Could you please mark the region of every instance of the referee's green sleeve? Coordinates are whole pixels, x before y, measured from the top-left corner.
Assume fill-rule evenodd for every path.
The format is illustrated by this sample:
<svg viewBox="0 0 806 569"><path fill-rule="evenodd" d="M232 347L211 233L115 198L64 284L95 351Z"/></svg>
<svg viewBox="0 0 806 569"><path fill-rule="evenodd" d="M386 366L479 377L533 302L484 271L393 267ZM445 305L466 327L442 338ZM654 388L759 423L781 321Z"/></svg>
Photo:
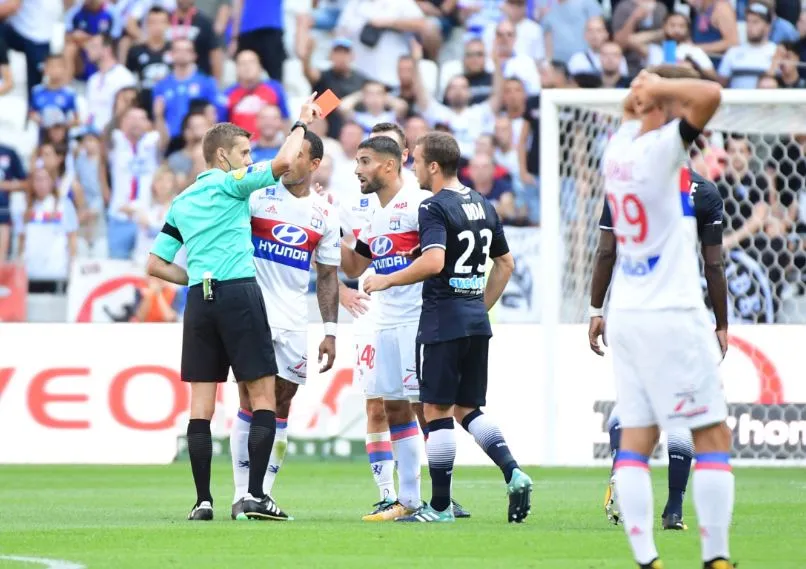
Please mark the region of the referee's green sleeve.
<svg viewBox="0 0 806 569"><path fill-rule="evenodd" d="M183 239L178 229L175 224L172 205L168 212L164 226L157 236L150 252L168 262L173 262L176 254L183 244Z"/></svg>
<svg viewBox="0 0 806 569"><path fill-rule="evenodd" d="M251 194L255 191L266 187L275 185L276 181L272 173L271 161L262 161L243 168L226 173L225 181L227 192L240 199L248 199Z"/></svg>

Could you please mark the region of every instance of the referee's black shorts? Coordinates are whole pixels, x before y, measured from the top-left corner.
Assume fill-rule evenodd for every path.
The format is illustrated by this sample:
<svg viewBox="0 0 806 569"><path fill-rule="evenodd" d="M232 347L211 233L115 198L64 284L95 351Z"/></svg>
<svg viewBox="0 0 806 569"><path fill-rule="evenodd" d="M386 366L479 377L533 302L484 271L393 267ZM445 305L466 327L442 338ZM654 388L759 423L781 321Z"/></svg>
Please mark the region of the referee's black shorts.
<svg viewBox="0 0 806 569"><path fill-rule="evenodd" d="M489 336L470 336L443 342L419 345L417 351L417 372L420 384L420 402L438 405L457 405L469 408L482 407L486 405L487 380L488 376L488 356Z"/></svg>
<svg viewBox="0 0 806 569"><path fill-rule="evenodd" d="M274 374L278 372L265 305L260 289L254 277L215 282L213 301L204 301L201 283L189 288L184 317L181 376L184 382L226 382L231 366L237 382L250 381Z"/></svg>

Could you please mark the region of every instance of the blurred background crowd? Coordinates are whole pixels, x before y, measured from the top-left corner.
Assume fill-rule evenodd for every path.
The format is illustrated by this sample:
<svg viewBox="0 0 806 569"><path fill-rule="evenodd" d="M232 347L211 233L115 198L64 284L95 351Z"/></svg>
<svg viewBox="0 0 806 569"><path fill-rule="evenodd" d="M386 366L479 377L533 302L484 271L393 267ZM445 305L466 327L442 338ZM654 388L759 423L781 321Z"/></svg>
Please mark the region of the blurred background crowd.
<svg viewBox="0 0 806 569"><path fill-rule="evenodd" d="M314 180L340 199L359 191L353 170L358 145L376 122L393 121L403 125L410 147L418 137L432 127L452 132L461 144L463 181L491 199L508 226L536 227L540 225L540 93L544 88L624 88L643 67L664 62L690 66L704 76L736 89L785 89L806 87L806 14L796 0L585 0L17 0L0 0L0 264L0 283L25 282L25 319L62 321L71 277L102 273L108 261L143 263L171 202L204 168L200 142L205 131L216 121L231 121L253 133L253 160L272 159L304 99L311 91L333 90L343 101L340 109L312 128L325 139L325 158ZM698 154L699 169L717 183L726 201L726 247L732 257L748 257L731 282L738 320L750 322L776 321L787 300L803 296L806 261L806 134L763 139L730 132ZM108 316L115 321L172 321L182 317L183 294L158 282L140 279L134 300ZM71 313L90 310L84 297Z"/></svg>

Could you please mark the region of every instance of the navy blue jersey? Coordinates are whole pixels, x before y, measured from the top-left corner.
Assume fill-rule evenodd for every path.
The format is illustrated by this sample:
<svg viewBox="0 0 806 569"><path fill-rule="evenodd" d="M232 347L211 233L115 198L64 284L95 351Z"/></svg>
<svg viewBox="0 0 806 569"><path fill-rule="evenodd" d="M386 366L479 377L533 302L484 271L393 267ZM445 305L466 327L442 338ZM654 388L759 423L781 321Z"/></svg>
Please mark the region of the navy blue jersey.
<svg viewBox="0 0 806 569"><path fill-rule="evenodd" d="M509 252L502 225L492 204L477 192L465 187L461 190L444 189L421 203L419 211L420 248L424 252L433 247L445 249L445 264L440 274L424 281L422 292L423 301L418 336L418 343L429 344L472 336L491 336L492 332L484 301L487 259L502 256Z"/></svg>
<svg viewBox="0 0 806 569"><path fill-rule="evenodd" d="M715 184L688 168L683 168L680 175L680 187L682 208L687 211L693 210L697 226L697 234L703 245L718 245L722 243L723 209L723 201L719 190ZM599 225L600 229L612 232L612 218L608 203L605 198Z"/></svg>
<svg viewBox="0 0 806 569"><path fill-rule="evenodd" d="M20 158L14 149L0 144L0 181L11 180L24 180L26 177ZM9 192L0 190L0 218L8 214L9 202Z"/></svg>

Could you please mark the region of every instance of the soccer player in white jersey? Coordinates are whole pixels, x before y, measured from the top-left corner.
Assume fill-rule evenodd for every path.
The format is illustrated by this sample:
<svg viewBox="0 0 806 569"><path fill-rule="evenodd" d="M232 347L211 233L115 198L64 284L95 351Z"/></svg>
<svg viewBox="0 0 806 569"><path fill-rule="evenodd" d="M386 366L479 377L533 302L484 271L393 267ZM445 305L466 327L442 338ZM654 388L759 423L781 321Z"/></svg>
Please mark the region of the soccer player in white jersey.
<svg viewBox="0 0 806 569"><path fill-rule="evenodd" d="M365 387L367 398L382 398L398 472L399 488L396 500L384 500L373 513L372 521L391 520L409 514L420 507L420 458L422 444L412 401L418 401L419 387L416 376L415 343L421 305L421 285L417 284L376 295L377 309L375 321L375 369ZM378 203L367 226L359 232L354 249L342 243L342 268L348 277L357 277L365 272L371 264L376 273L389 274L405 267L411 262L406 255L418 246L417 212L420 202L431 195L417 186L404 185L401 178L402 154L400 145L389 136L376 136L363 141L358 150L356 172L363 195L376 194Z"/></svg>
<svg viewBox="0 0 806 569"><path fill-rule="evenodd" d="M316 261L316 283L318 304L324 325L325 337L319 347L318 362L325 360L320 372L324 372L331 368L335 359L335 340L338 311L338 268L340 261L340 226L336 209L310 188L312 174L318 168L323 155L323 143L317 135L309 131L305 133L305 139L300 155L276 185L252 193L249 202L257 279L264 297L278 368L275 388L276 404L276 433L264 484L264 492L269 496L285 456L287 445L287 419L291 402L300 385L304 385L307 377L307 338L308 316L305 307L312 261ZM244 519L242 501L248 490L248 444L251 415L245 390L239 390L241 407L232 427L231 448L235 487L232 511L232 519ZM285 520L290 518L280 510L272 519Z"/></svg>
<svg viewBox="0 0 806 569"><path fill-rule="evenodd" d="M721 96L719 84L695 79L665 79L643 70L632 84L631 91L641 123L637 130L628 122L613 135L604 153L605 188L617 244L618 263L612 283L608 317L608 339L612 352L622 426L621 446L616 458L616 487L625 529L636 561L642 569L662 569L653 537L653 501L648 459L657 442L660 429L690 428L693 433L697 463L693 480L693 498L701 531L702 553L705 569L730 569L728 538L734 500L734 480L729 462L732 435L726 424L727 408L719 373L720 349L702 300L695 234L686 230L687 221L680 196L679 171L687 159L687 149L719 107Z"/></svg>

